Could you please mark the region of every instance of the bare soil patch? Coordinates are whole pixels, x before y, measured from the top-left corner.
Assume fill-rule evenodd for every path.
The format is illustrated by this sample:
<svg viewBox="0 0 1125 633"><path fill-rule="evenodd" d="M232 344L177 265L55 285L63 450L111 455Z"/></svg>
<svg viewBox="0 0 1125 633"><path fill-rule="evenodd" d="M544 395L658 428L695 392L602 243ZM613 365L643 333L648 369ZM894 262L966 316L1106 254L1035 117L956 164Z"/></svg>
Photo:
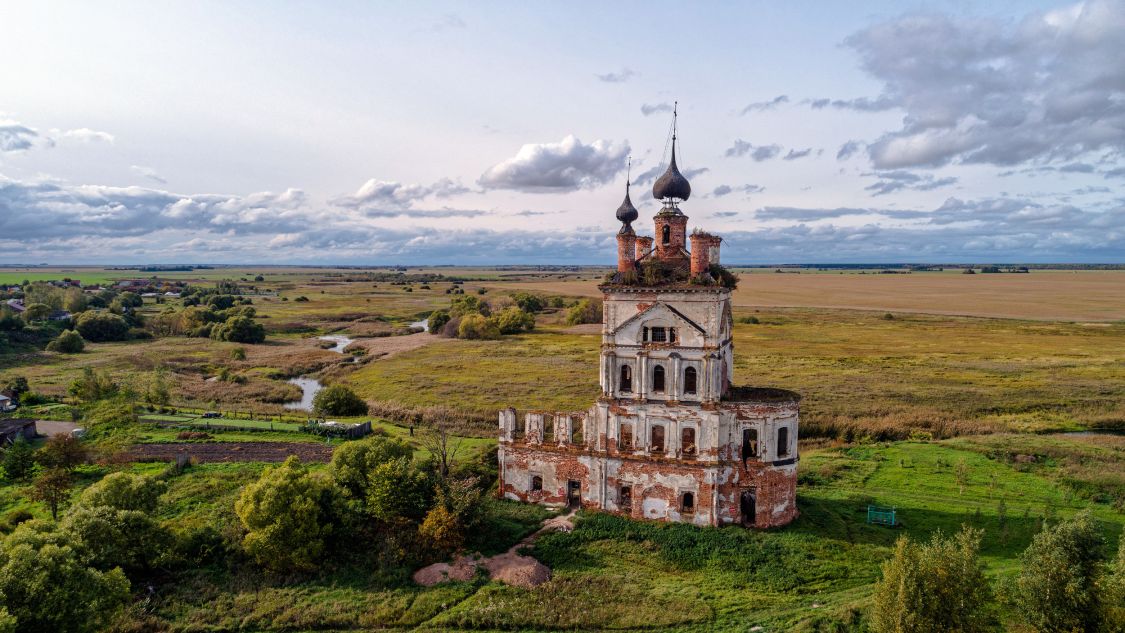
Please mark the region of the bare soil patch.
<svg viewBox="0 0 1125 633"><path fill-rule="evenodd" d="M573 512L558 516L546 520L540 529L525 538L505 552L491 557L465 556L456 557L451 563L440 562L421 568L414 573L413 578L416 583L425 586L430 586L449 581L464 581L471 580L480 568L486 569L492 579L509 585L530 589L549 581L552 575L550 568L532 557L519 554L519 550L533 543L541 534L552 531L569 531L573 529Z"/></svg>
<svg viewBox="0 0 1125 633"><path fill-rule="evenodd" d="M129 458L135 461L173 461L177 455L186 453L193 460L199 463L261 462L281 462L294 455L306 462L326 462L331 459L333 447L323 444L314 444L279 442L225 442L210 444L200 444L160 443L136 445L129 450Z"/></svg>

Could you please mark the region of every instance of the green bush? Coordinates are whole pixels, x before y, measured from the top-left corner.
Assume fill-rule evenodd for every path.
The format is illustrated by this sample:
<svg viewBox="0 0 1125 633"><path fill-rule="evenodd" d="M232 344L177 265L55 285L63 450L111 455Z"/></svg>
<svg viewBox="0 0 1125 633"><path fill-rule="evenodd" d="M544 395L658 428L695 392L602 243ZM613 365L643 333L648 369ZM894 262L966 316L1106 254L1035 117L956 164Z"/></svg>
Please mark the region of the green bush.
<svg viewBox="0 0 1125 633"><path fill-rule="evenodd" d="M121 316L107 312L97 312L87 311L79 315L75 322L75 328L85 340L95 342L118 341L127 340L130 324Z"/></svg>
<svg viewBox="0 0 1125 633"><path fill-rule="evenodd" d="M33 474L36 465L34 449L30 443L21 436L4 450L2 463L6 478L12 481L27 481Z"/></svg>
<svg viewBox="0 0 1125 633"><path fill-rule="evenodd" d="M82 376L74 380L68 388L69 394L86 402L92 402L113 397L118 393L119 387L109 376L102 372L96 371L89 367L85 367Z"/></svg>
<svg viewBox="0 0 1125 633"><path fill-rule="evenodd" d="M1103 615L1097 585L1101 571L1104 543L1101 531L1090 513L1086 511L1071 519L1052 526L1047 526L1034 537L1031 544L1020 557L1022 566L1013 595L1018 611L1029 625L1040 631L1097 631Z"/></svg>
<svg viewBox="0 0 1125 633"><path fill-rule="evenodd" d="M535 318L531 313L517 306L511 306L490 317L490 318L501 334L512 334L529 331L535 328Z"/></svg>
<svg viewBox="0 0 1125 633"><path fill-rule="evenodd" d="M467 339L495 339L501 336L500 330L495 323L480 314L466 314L460 321L457 333L458 338Z"/></svg>
<svg viewBox="0 0 1125 633"><path fill-rule="evenodd" d="M247 316L232 316L223 323L212 326L209 336L213 340L226 341L242 343L256 344L264 342L266 335L264 326Z"/></svg>
<svg viewBox="0 0 1125 633"><path fill-rule="evenodd" d="M235 505L235 510L247 532L242 544L247 553L263 566L279 571L310 571L315 569L323 554L333 526L333 486L324 476L311 472L295 457L290 457L281 465L267 469L258 481L246 486Z"/></svg>
<svg viewBox="0 0 1125 633"><path fill-rule="evenodd" d="M594 299L582 299L568 310L566 321L568 325L590 324L602 322L602 305L601 301Z"/></svg>
<svg viewBox="0 0 1125 633"><path fill-rule="evenodd" d="M65 330L54 340L49 343L47 347L47 351L52 351L71 354L83 352L85 346L85 342L81 335L75 330Z"/></svg>
<svg viewBox="0 0 1125 633"><path fill-rule="evenodd" d="M120 569L102 572L90 567L82 547L67 532L55 531L45 522L34 520L21 524L5 541L0 551L0 591L7 611L16 621L16 630L23 632L47 632L62 631L83 633L103 630L130 599L129 581Z"/></svg>
<svg viewBox="0 0 1125 633"><path fill-rule="evenodd" d="M354 416L367 415L368 407L365 401L358 396L351 388L341 384L332 384L318 391L313 400L313 411L319 415L348 416Z"/></svg>
<svg viewBox="0 0 1125 633"><path fill-rule="evenodd" d="M442 310L435 310L429 316L427 326L430 333L435 334L440 334L444 326L450 321L451 317L448 311Z"/></svg>
<svg viewBox="0 0 1125 633"><path fill-rule="evenodd" d="M369 473L367 493L367 510L373 516L384 521L403 519L418 521L423 518L432 504L434 489L433 476L407 457L389 460L378 465Z"/></svg>
<svg viewBox="0 0 1125 633"><path fill-rule="evenodd" d="M883 563L883 576L875 585L874 603L871 614L871 629L876 633L924 633L934 631L959 631L965 633L987 630L986 605L991 595L983 567L978 556L982 531L966 528L953 538L946 538L939 532L927 543L917 543L905 536L898 538L892 558Z"/></svg>
<svg viewBox="0 0 1125 633"><path fill-rule="evenodd" d="M387 437L374 436L362 440L345 443L333 452L330 468L334 481L343 491L354 499L362 501L366 499L370 473L381 464L395 459L412 458L414 450L411 446L400 440Z"/></svg>

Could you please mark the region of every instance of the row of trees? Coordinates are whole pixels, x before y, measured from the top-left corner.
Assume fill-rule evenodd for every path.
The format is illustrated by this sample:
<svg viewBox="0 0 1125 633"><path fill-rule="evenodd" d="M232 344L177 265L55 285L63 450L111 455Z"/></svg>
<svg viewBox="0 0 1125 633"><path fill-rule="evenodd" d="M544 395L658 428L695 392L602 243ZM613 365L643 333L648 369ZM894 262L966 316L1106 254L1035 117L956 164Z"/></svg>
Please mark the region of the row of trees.
<svg viewBox="0 0 1125 633"><path fill-rule="evenodd" d="M1030 628L1046 633L1125 632L1125 538L1121 539L1115 562L1105 561L1105 542L1098 524L1087 510L1072 519L1044 527L1020 557L1021 570L1013 580L1002 583L993 591L978 555L983 531L967 527L949 539L939 532L924 544L903 536L897 541L893 556L883 564L883 576L876 586L870 624L875 633L926 633L938 631L972 632L990 630L996 614L992 612L994 594L1011 606Z"/></svg>

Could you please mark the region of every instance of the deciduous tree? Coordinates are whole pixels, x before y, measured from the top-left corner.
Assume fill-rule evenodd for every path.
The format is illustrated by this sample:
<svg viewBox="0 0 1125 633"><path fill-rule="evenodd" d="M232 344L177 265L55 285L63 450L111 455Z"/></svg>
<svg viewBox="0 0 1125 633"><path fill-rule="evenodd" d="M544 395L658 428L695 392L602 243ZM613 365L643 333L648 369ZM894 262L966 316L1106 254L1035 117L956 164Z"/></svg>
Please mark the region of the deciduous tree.
<svg viewBox="0 0 1125 633"><path fill-rule="evenodd" d="M927 633L941 631L959 631L965 633L985 630L987 620L985 607L990 597L988 582L978 556L982 531L964 527L956 537L948 538L938 533L927 543L917 543L905 536L898 538L892 558L883 564L882 577L876 584L870 627L877 633Z"/></svg>
<svg viewBox="0 0 1125 633"><path fill-rule="evenodd" d="M52 468L45 471L37 477L29 494L32 500L44 503L50 509L53 520L58 520L58 513L60 505L66 501L69 497L72 480L70 472L62 468Z"/></svg>
<svg viewBox="0 0 1125 633"><path fill-rule="evenodd" d="M1097 631L1103 614L1097 588L1103 555L1104 539L1092 515L1086 511L1069 520L1045 526L1020 557L1022 568L1016 582L1015 601L1019 612L1029 625L1046 633L1059 633L1075 631Z"/></svg>
<svg viewBox="0 0 1125 633"><path fill-rule="evenodd" d="M345 385L339 384L334 384L320 390L314 397L313 402L314 412L320 415L347 416L356 416L368 414L368 405L354 391Z"/></svg>
<svg viewBox="0 0 1125 633"><path fill-rule="evenodd" d="M334 451L330 467L334 481L345 493L354 499L366 500L369 476L379 465L392 460L403 458L410 459L414 452L412 447L399 439L375 436L363 440L348 442L342 445Z"/></svg>
<svg viewBox="0 0 1125 633"><path fill-rule="evenodd" d="M281 571L314 569L323 554L327 540L332 531L332 485L325 477L310 472L296 457L290 457L282 465L268 469L258 481L247 486L236 503L235 510L248 532L244 538L243 545L248 554L264 566Z"/></svg>

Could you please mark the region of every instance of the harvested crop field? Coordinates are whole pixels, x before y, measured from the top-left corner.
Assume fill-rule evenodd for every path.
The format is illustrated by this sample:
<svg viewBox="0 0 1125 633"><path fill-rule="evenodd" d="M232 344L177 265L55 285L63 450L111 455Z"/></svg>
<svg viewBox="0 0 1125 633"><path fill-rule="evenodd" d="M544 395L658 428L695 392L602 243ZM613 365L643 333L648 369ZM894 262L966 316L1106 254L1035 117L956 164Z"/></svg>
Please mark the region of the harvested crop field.
<svg viewBox="0 0 1125 633"><path fill-rule="evenodd" d="M951 271L904 274L869 274L804 271L799 273L739 272L742 280L733 297L734 307L806 307L889 311L1042 320L1113 321L1125 319L1125 271L1035 270L1028 274L986 274L966 275ZM533 279L492 284L497 289L577 296L599 297L598 281L550 280Z"/></svg>
<svg viewBox="0 0 1125 633"><path fill-rule="evenodd" d="M198 463L265 462L282 462L293 454L306 462L326 462L331 459L333 447L325 444L316 444L277 442L227 442L194 444L182 443L146 444L133 446L128 453L133 461L173 461L178 454L187 453L189 457Z"/></svg>

